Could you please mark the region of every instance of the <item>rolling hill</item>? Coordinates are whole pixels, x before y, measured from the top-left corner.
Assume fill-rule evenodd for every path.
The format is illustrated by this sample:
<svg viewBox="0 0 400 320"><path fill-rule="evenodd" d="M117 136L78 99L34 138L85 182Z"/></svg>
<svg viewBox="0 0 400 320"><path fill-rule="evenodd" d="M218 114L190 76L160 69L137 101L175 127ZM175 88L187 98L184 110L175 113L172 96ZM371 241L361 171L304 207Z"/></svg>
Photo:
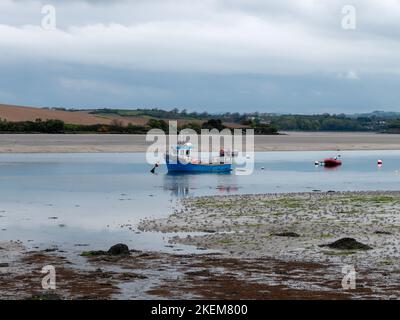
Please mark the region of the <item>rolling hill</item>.
<svg viewBox="0 0 400 320"><path fill-rule="evenodd" d="M34 121L37 119L42 119L43 121L51 119L55 119L64 121L65 123L76 124L88 125L95 124L107 124L111 123L112 119L101 116L90 114L85 111L66 111L49 109L29 107L9 105L0 104L0 118L11 122L28 121Z"/></svg>
<svg viewBox="0 0 400 320"><path fill-rule="evenodd" d="M52 119L57 120L61 120L68 124L88 125L103 124L111 124L116 121L125 126L129 124L142 126L146 125L148 121L151 117L142 115L134 116L123 116L111 113L92 113L94 110L82 110L72 111L43 108L0 104L0 119L6 120L10 122L29 121L35 121L36 119L40 119L44 121ZM204 121L198 120L194 120L178 119L178 124L180 125L192 122L202 123Z"/></svg>

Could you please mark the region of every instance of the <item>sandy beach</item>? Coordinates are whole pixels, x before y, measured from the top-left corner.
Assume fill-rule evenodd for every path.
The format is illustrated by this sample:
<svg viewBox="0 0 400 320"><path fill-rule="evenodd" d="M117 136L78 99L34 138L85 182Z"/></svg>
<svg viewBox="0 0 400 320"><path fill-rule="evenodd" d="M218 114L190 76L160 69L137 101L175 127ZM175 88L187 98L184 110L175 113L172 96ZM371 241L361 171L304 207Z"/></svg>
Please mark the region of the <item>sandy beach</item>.
<svg viewBox="0 0 400 320"><path fill-rule="evenodd" d="M0 134L0 153L33 153L96 152L107 152L111 153L116 152L120 153L127 152L145 152L151 143L146 141L146 135L92 134L65 134L61 135L55 134ZM255 136L255 151L301 151L342 150L396 150L400 149L400 134L386 134L351 132L287 132L280 135Z"/></svg>

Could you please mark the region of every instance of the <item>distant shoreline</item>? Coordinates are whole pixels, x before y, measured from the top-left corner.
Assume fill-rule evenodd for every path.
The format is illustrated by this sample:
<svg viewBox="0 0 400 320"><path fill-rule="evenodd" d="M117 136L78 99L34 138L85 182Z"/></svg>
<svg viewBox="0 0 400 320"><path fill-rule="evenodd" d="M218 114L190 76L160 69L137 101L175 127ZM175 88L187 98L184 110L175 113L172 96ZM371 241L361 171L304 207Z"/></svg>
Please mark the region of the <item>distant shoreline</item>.
<svg viewBox="0 0 400 320"><path fill-rule="evenodd" d="M120 153L145 152L152 142L146 142L146 135L106 134L0 134L0 153ZM344 150L400 150L400 134L381 134L366 132L281 132L285 134L277 135L255 135L255 151L259 152L266 151L321 151Z"/></svg>

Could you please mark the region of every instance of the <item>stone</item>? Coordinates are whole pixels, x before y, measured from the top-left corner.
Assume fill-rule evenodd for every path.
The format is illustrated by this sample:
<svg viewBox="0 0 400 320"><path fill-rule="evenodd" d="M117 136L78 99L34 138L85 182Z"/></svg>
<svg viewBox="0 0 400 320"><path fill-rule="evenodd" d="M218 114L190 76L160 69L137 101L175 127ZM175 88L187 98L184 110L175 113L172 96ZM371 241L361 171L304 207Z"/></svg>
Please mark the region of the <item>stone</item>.
<svg viewBox="0 0 400 320"><path fill-rule="evenodd" d="M117 255L129 255L130 253L128 246L124 244L120 243L115 245L114 245L109 249L107 253L114 256Z"/></svg>
<svg viewBox="0 0 400 320"><path fill-rule="evenodd" d="M360 242L359 242L353 238L342 238L338 240L329 244L320 245L320 247L328 247L333 249L346 250L369 250L373 248L369 246Z"/></svg>

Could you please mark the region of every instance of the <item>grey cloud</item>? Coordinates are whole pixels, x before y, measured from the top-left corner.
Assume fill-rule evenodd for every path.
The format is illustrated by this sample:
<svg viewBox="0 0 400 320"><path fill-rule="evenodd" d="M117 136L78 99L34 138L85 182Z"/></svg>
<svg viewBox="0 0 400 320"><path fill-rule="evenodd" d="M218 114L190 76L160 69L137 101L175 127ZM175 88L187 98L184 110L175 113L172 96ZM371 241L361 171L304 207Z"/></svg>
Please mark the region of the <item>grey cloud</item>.
<svg viewBox="0 0 400 320"><path fill-rule="evenodd" d="M175 0L55 1L21 0L17 1L3 0L0 4L0 67L21 82L0 83L0 99L16 100L27 103L53 104L80 103L86 106L114 102L121 107L135 104L172 106L179 105L196 108L212 107L229 110L230 106L237 108L250 104L252 108L285 109L293 111L297 108L311 110L354 108L377 108L381 105L396 107L397 90L390 91L400 72L399 40L400 20L400 2L392 0L355 0L351 2L357 9L357 30L345 31L340 27L341 9L348 1L298 0L269 1L261 0L207 0L197 1ZM40 29L41 5L51 3L56 6L58 31L47 32ZM41 96L33 90L21 87L25 83L35 87L35 81L30 78L42 80L53 91L46 96ZM68 97L66 85L76 91L76 97ZM389 85L381 90L374 87L380 85L375 79L383 81ZM107 77L98 79L96 70L103 70ZM35 66L40 66L48 76L43 76ZM21 69L25 62L29 60L29 68ZM79 92L79 86L87 89Z"/></svg>

